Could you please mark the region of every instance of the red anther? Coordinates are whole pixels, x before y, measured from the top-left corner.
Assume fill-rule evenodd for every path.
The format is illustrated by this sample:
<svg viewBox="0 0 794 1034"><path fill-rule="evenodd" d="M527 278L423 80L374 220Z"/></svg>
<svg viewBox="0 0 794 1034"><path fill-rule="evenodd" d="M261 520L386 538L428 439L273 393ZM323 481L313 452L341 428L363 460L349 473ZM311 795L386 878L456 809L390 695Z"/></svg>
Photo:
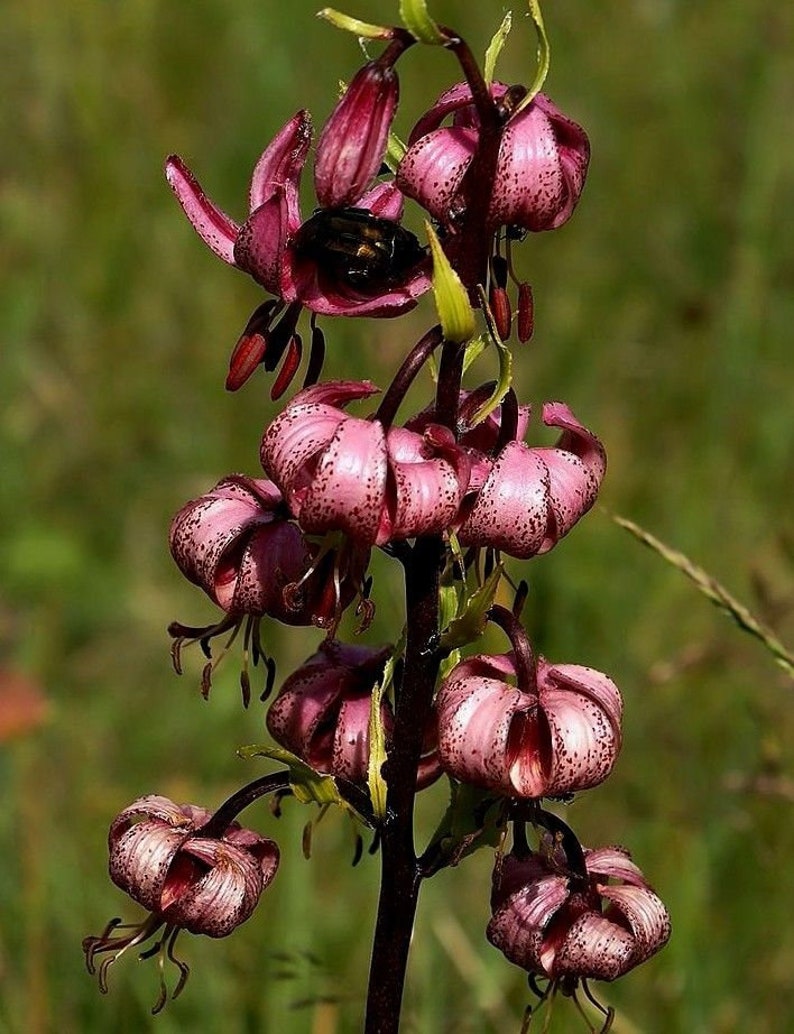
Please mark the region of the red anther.
<svg viewBox="0 0 794 1034"><path fill-rule="evenodd" d="M531 285L523 281L519 286L517 332L520 343L525 343L531 339L534 329L534 300Z"/></svg>
<svg viewBox="0 0 794 1034"><path fill-rule="evenodd" d="M279 372L271 388L271 398L274 402L281 397L291 382L300 364L302 356L302 340L299 334L294 333L288 345L286 356Z"/></svg>

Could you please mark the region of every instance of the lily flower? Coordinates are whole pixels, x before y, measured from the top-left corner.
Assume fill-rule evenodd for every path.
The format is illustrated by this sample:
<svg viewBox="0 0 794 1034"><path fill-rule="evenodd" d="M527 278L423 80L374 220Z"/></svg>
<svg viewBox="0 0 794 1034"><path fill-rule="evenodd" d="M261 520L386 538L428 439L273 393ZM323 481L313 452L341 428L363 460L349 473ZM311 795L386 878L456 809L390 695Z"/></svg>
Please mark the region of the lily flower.
<svg viewBox="0 0 794 1034"><path fill-rule="evenodd" d="M571 985L589 979L612 981L645 961L663 947L670 937L671 927L668 911L623 847L583 849L586 877L565 870L553 849L530 854L523 859L509 854L493 872L492 917L486 930L488 939L512 962L536 976L566 983L569 994Z"/></svg>
<svg viewBox="0 0 794 1034"><path fill-rule="evenodd" d="M179 672L181 643L197 640L208 654L210 638L229 632L234 636L244 624L246 655L249 643L253 645L254 664L263 655L259 627L262 617L267 616L289 625L312 625L333 629L343 611L361 589L368 560L368 550L352 543L335 541L317 542L306 537L291 516L281 493L272 482L234 474L221 480L210 492L185 504L173 519L169 536L172 555L183 574L194 584L199 585L226 614L218 623L197 629L174 622L168 630L175 640L175 664ZM212 664L205 669L204 690L208 692ZM244 701L248 699L247 668L243 673Z"/></svg>
<svg viewBox="0 0 794 1034"><path fill-rule="evenodd" d="M389 647L377 649L326 639L315 654L304 662L285 682L268 711L267 726L274 739L316 770L362 784L367 781L370 750L370 718L372 689L383 675L384 665L391 652ZM420 788L427 786L441 774L434 742L434 728L429 728L426 737L426 747L420 762L418 784ZM390 703L384 698L380 704L388 751L394 718Z"/></svg>
<svg viewBox="0 0 794 1034"><path fill-rule="evenodd" d="M312 140L312 124L308 112L301 110L287 122L260 156L253 173L249 191L249 216L239 225L208 198L191 172L176 154L166 161L166 177L194 229L215 254L229 264L248 273L269 292L288 305L299 304L320 315L392 317L411 309L430 285L423 260L410 267L398 278L375 277L369 285L362 276L353 281L338 276L338 264L323 262L324 256L316 247L316 233L301 229L312 221L302 219L299 198L299 185ZM360 193L362 178L359 174L343 196L363 218L372 217L392 223L398 228L404 199L393 183L380 183ZM323 195L335 199L341 187L334 186L327 170L328 152L339 147L343 124L338 120L330 131L322 133L317 158ZM364 179L370 166L365 162Z"/></svg>
<svg viewBox="0 0 794 1034"><path fill-rule="evenodd" d="M537 232L558 228L570 218L582 192L589 162L590 146L583 128L563 114L547 96L539 92L523 109L512 102L512 91L503 83L492 84L492 97L502 106L505 120L490 197L476 201L488 205L487 223L493 231L502 226ZM453 232L468 204L461 188L467 170L479 146L480 124L469 85L461 82L445 92L416 125L409 138L407 150L398 167L397 184L405 195L414 199L444 227ZM452 126L441 125L448 116L453 116ZM509 112L510 104L517 109L514 115Z"/></svg>
<svg viewBox="0 0 794 1034"><path fill-rule="evenodd" d="M622 698L616 685L603 673L580 665L548 663L542 656L526 677L530 684L516 685L516 663L512 654L472 656L456 665L441 686L435 703L441 766L457 780L517 798L536 798L562 795L596 786L609 775L621 747Z"/></svg>
<svg viewBox="0 0 794 1034"><path fill-rule="evenodd" d="M494 461L489 461L490 470L473 501L459 531L459 539L463 545L488 547L501 550L511 556L522 559L547 552L561 539L594 504L606 470L606 455L600 440L578 421L568 406L560 402L550 402L543 405L543 420L546 425L558 428L563 432L554 447L531 447L519 441L509 441Z"/></svg>
<svg viewBox="0 0 794 1034"><path fill-rule="evenodd" d="M190 969L173 954L175 940L182 929L216 938L225 937L251 916L264 889L271 883L279 865L279 849L273 841L233 822L218 836L202 835L202 830L212 818L210 811L194 805L178 805L164 796L149 795L136 800L115 818L109 830L109 870L112 881L150 913L141 924L124 925L113 919L102 934L85 938L83 947L89 972L96 972L95 961L98 955L107 956L98 967L100 989L107 991L107 970L129 948L140 946L159 934L157 940L140 958L159 956L162 970L166 958L176 966L181 974L172 998L181 992ZM161 974L161 993L152 1012L158 1012L165 1004L167 995Z"/></svg>
<svg viewBox="0 0 794 1034"><path fill-rule="evenodd" d="M379 390L370 382L325 382L300 392L264 431L260 453L263 468L281 490L293 515L308 534L343 531L361 546L368 547L421 535L440 534L454 523L469 483L470 461L447 428L431 423L422 434L402 428L387 428L376 419L368 420L349 416L342 408L354 400L368 397Z"/></svg>

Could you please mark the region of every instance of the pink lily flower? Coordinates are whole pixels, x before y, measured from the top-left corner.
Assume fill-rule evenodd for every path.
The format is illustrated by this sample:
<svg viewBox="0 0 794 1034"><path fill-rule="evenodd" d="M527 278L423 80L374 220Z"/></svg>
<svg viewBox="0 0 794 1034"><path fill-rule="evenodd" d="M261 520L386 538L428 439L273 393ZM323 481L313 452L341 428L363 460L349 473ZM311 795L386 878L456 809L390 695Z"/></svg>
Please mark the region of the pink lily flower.
<svg viewBox="0 0 794 1034"><path fill-rule="evenodd" d="M330 315L391 317L413 308L419 296L429 289L430 281L421 262L396 279L351 282L337 276L332 264L325 264L301 231L304 224L299 203L299 184L312 139L312 122L307 111L299 111L280 131L259 158L252 176L249 193L249 217L239 225L208 198L181 158L172 154L166 162L166 177L196 232L218 257L248 273L269 292L285 303L302 305L316 313ZM319 183L322 195L333 200L343 195L361 214L399 224L404 199L393 183L380 183L358 195L362 182L370 179L371 156L351 171L352 185L345 180L347 191L333 181L327 169L329 151L338 148L342 122L337 119L336 130L322 133L317 159L321 172Z"/></svg>
<svg viewBox="0 0 794 1034"><path fill-rule="evenodd" d="M171 551L178 566L189 581L201 587L216 604L232 616L267 615L289 625L328 624L355 595L367 563L366 551L353 551L330 566L328 553L320 556L320 545L308 540L290 517L281 494L272 482L238 475L222 479L209 493L186 504L173 519L170 534Z"/></svg>
<svg viewBox="0 0 794 1034"><path fill-rule="evenodd" d="M316 770L363 784L367 781L370 749L370 717L372 689L381 676L391 648L376 649L347 644L334 640L325 640L316 653L302 664L285 682L268 711L267 726L276 741L299 757ZM428 729L417 781L420 788L427 786L441 774L434 742L434 729ZM393 713L388 699L381 702L381 717L386 734L388 747L393 725Z"/></svg>
<svg viewBox="0 0 794 1034"><path fill-rule="evenodd" d="M621 747L622 698L616 685L603 673L579 665L550 663L539 657L534 675L534 685L517 686L513 654L472 656L455 666L442 685L435 702L441 765L454 778L510 797L531 798L562 795L596 786L609 775Z"/></svg>
<svg viewBox="0 0 794 1034"><path fill-rule="evenodd" d="M606 470L606 454L598 438L580 424L568 406L560 402L550 402L543 405L543 420L546 425L559 428L563 433L554 447L531 447L519 441L511 441L503 449L495 461L490 461L490 472L475 497L459 531L462 545L488 547L501 550L514 557L524 559L549 551L594 504Z"/></svg>
<svg viewBox="0 0 794 1034"><path fill-rule="evenodd" d="M379 390L370 382L339 382L320 383L296 395L265 431L259 453L264 470L279 487L296 519L308 534L342 530L361 546L383 545L390 541L441 533L454 523L469 483L470 461L447 428L432 423L421 434L402 428L386 428L376 419L367 420L349 416L342 407L357 399L366 398Z"/></svg>
<svg viewBox="0 0 794 1034"><path fill-rule="evenodd" d="M648 959L665 945L671 934L670 915L626 850L617 846L583 850L587 881L565 872L547 853L533 853L522 859L508 854L494 872L492 900L493 914L486 931L488 939L513 963L534 974L554 981L598 979L612 981Z"/></svg>
<svg viewBox="0 0 794 1034"><path fill-rule="evenodd" d="M532 231L556 229L570 218L582 191L589 162L589 143L583 128L565 116L547 96L539 92L529 105L506 119L487 213L490 227L509 226ZM460 186L479 144L479 121L468 84L460 83L445 92L417 124L410 136L408 149L398 168L397 183L405 195L414 199L444 226L453 227L463 214L465 203ZM507 98L508 86L494 82L491 93L498 102ZM453 118L452 126L441 126L450 114Z"/></svg>

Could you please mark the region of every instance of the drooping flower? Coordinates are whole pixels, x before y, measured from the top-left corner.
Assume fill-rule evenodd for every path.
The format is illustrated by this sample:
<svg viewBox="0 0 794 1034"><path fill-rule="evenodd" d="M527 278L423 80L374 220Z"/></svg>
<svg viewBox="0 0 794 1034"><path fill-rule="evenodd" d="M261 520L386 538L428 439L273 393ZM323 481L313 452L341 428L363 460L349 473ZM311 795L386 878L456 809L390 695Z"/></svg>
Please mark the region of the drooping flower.
<svg viewBox="0 0 794 1034"><path fill-rule="evenodd" d="M530 103L511 115L509 107L515 108L508 86L495 82L491 89L493 98L503 107L504 126L488 205L487 224L493 230L503 226L532 231L555 229L570 219L584 185L591 150L583 128L565 116L548 97L539 92ZM470 201L462 189L463 180L480 143L480 123L468 84L461 82L445 92L415 126L397 173L397 184L405 195L414 199L451 233L462 218ZM453 116L452 126L441 125L448 116Z"/></svg>
<svg viewBox="0 0 794 1034"><path fill-rule="evenodd" d="M200 586L220 608L230 614L267 615L289 625L326 624L355 596L366 562L366 553L348 553L342 565L328 565L329 553L320 556L320 545L307 539L290 516L280 492L272 482L234 474L221 480L209 493L184 505L173 519L169 536L172 554L178 566L190 581Z"/></svg>
<svg viewBox="0 0 794 1034"><path fill-rule="evenodd" d="M566 404L552 401L543 405L543 420L546 425L559 428L563 432L554 447L530 447L519 441L508 442L490 467L490 472L478 492L459 531L460 543L469 546L483 546L501 550L514 557L524 559L550 550L594 504L606 469L606 455L600 441L579 422Z"/></svg>
<svg viewBox="0 0 794 1034"><path fill-rule="evenodd" d="M587 878L564 870L550 851L533 853L522 859L509 854L494 871L491 919L487 928L487 938L512 962L535 975L555 981L614 980L648 959L663 947L672 932L668 912L626 850L617 846L583 851Z"/></svg>
<svg viewBox="0 0 794 1034"><path fill-rule="evenodd" d="M512 654L472 656L455 666L441 686L435 703L441 765L454 778L510 797L533 798L562 795L596 786L609 775L621 747L622 698L618 689L606 675L579 665L550 663L539 657L531 685L516 685L516 665Z"/></svg>
<svg viewBox="0 0 794 1034"><path fill-rule="evenodd" d="M357 399L368 397L378 390L371 382L337 382L320 383L296 395L264 432L260 454L264 470L279 487L302 528L309 533L343 531L363 547L422 535L439 534L453 524L468 486L470 465L466 452L457 445L450 430L437 424L429 425L422 435L403 428L385 428L379 421L350 417L342 407Z"/></svg>
<svg viewBox="0 0 794 1034"><path fill-rule="evenodd" d="M285 682L268 711L267 726L276 741L318 771L345 778L352 782L363 783L367 781L370 750L370 718L372 690L383 674L384 665L390 653L390 648L375 649L326 639L315 654L304 662ZM418 785L423 788L440 775L433 728L428 728L426 738L426 748L419 766ZM380 710L388 748L393 725L393 713L388 700L383 699Z"/></svg>
<svg viewBox="0 0 794 1034"><path fill-rule="evenodd" d="M259 620L265 615L290 625L315 625L332 628L361 588L368 560L368 550L346 541L330 542L314 541L306 537L290 515L281 493L272 482L234 474L221 480L209 493L184 505L171 522L170 541L172 555L186 578L200 587L226 614L220 622L204 628L190 628L174 622L168 629L177 642L176 663L179 671L179 647L183 641L200 641L207 652L209 639L246 624L246 644L252 642L255 664L260 653ZM242 672L245 703L249 694L246 669ZM212 665L205 669L205 694L208 690Z"/></svg>
<svg viewBox="0 0 794 1034"><path fill-rule="evenodd" d="M121 812L112 823L109 832L109 870L112 881L149 912L147 919L131 926L120 926L118 920L112 921L101 936L85 938L83 945L89 972L94 973L96 956L107 955L99 967L100 988L105 992L108 967L129 948L141 945L162 931L154 945L142 958L156 954L173 962L181 972L173 997L180 993L189 973L188 967L173 955L174 943L181 929L215 938L227 936L252 915L262 892L274 878L280 859L276 843L232 821L219 836L202 833L212 816L208 810L192 805L177 805L166 797L153 795L140 798ZM158 1012L166 1002L166 989L161 976L161 994L153 1011Z"/></svg>
<svg viewBox="0 0 794 1034"><path fill-rule="evenodd" d="M300 111L284 126L261 155L254 170L249 191L249 217L239 225L208 199L187 166L176 155L168 157L165 175L195 230L218 257L250 274L262 287L285 303L302 305L316 313L330 315L390 317L398 315L413 307L430 285L422 260L403 271L399 278L351 281L339 276L339 264L322 261L327 255L311 246L318 234L303 230L316 216L304 222L300 212L299 184L312 139L311 119L306 111ZM369 217L399 226L404 198L391 182L379 183L367 191L357 194L372 165L371 155L360 162L360 175L350 183L345 177L345 189L335 186L327 166L340 149L342 128L338 120L321 136L317 159L321 171L318 184L324 196L334 198L341 192L364 220ZM363 145L360 133L356 144Z"/></svg>

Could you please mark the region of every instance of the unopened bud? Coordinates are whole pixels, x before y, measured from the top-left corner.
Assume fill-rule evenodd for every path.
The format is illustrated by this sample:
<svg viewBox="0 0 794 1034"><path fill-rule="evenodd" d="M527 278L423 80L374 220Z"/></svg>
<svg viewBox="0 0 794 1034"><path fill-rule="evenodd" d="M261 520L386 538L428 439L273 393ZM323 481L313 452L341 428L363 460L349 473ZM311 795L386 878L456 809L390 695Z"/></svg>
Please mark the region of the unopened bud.
<svg viewBox="0 0 794 1034"><path fill-rule="evenodd" d="M355 205L378 173L386 150L389 132L398 101L399 89L397 76L393 68L378 61L370 61L359 70L329 117L319 138L315 166L315 184L318 201L323 208L338 208Z"/></svg>

